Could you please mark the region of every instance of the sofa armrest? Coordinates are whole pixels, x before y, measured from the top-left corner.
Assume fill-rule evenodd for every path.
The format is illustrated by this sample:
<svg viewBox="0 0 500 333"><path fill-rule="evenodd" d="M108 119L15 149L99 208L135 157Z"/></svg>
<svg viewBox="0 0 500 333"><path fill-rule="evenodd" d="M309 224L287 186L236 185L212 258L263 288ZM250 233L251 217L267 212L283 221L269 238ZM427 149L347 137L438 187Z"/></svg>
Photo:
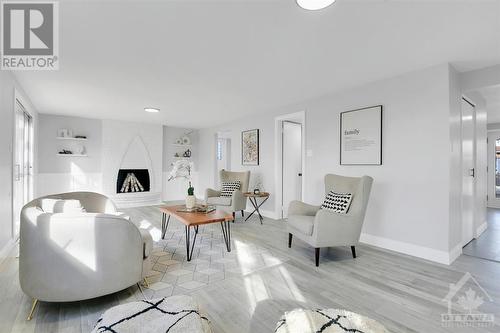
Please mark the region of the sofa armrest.
<svg viewBox="0 0 500 333"><path fill-rule="evenodd" d="M288 210L288 215L296 215L311 216L315 216L318 211L320 210L320 206L316 206L304 203L305 202L295 200L290 202Z"/></svg>
<svg viewBox="0 0 500 333"><path fill-rule="evenodd" d="M221 195L221 191L216 190L209 188L207 188L205 192L205 202L208 198L213 197L219 197Z"/></svg>
<svg viewBox="0 0 500 333"><path fill-rule="evenodd" d="M242 191L240 190L235 190L232 195L232 197L231 204L234 211L244 210L246 209L247 197L244 196Z"/></svg>
<svg viewBox="0 0 500 333"><path fill-rule="evenodd" d="M61 302L82 300L97 297L129 287L141 280L144 249L140 231L132 222L114 215L95 213L74 214L70 213L50 214L37 212L30 214L25 213L21 219L19 273L21 287L25 293L34 298L46 301Z"/></svg>

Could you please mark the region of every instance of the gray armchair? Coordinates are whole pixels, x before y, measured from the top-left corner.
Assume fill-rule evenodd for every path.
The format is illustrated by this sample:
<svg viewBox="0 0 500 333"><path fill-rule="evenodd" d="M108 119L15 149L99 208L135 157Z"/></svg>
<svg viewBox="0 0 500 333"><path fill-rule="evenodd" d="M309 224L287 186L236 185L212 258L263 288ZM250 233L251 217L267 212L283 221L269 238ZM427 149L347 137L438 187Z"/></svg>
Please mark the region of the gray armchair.
<svg viewBox="0 0 500 333"><path fill-rule="evenodd" d="M250 171L238 172L233 172L222 169L220 172L220 182L227 182L240 181L241 186L239 190L234 191L232 197L221 197L221 191L208 188L205 194L205 200L207 204L214 205L218 208L232 213L235 218L235 211L241 211L243 217L246 208L247 198L242 194L248 191L250 175Z"/></svg>
<svg viewBox="0 0 500 333"><path fill-rule="evenodd" d="M307 243L315 248L315 254L316 266L319 266L319 256L321 247L345 246L351 246L352 256L356 258L355 246L359 241L360 236L373 180L370 176L364 176L359 178L355 177L347 177L331 174L325 175L325 194L332 190L341 193L352 193L353 195L350 207L346 214L337 213L323 209L318 206L311 205L298 201L292 201L289 207L287 229L289 233L289 247L291 247L293 235Z"/></svg>

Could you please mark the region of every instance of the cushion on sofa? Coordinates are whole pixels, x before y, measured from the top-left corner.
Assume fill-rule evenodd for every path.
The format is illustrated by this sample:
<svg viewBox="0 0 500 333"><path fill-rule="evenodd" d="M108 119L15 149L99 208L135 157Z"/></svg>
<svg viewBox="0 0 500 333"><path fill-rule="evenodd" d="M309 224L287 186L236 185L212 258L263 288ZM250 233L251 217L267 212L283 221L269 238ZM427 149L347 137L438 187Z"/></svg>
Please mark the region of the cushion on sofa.
<svg viewBox="0 0 500 333"><path fill-rule="evenodd" d="M232 198L230 197L225 197L222 196L218 197L209 197L207 200L207 204L211 205L230 206L231 204Z"/></svg>
<svg viewBox="0 0 500 333"><path fill-rule="evenodd" d="M313 216L298 215L288 216L288 224L299 231L303 234L308 235L312 235L314 222L315 217Z"/></svg>
<svg viewBox="0 0 500 333"><path fill-rule="evenodd" d="M62 199L45 198L40 200L40 206L43 211L47 213L81 213L85 212L85 208L84 208L79 200L71 199L66 200Z"/></svg>

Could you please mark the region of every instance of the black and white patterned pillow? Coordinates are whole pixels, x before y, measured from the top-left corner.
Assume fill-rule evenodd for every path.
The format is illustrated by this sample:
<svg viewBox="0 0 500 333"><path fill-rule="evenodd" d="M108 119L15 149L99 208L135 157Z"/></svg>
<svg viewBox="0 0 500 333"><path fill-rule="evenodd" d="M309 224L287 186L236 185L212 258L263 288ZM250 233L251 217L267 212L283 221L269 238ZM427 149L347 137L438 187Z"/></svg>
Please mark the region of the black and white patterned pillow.
<svg viewBox="0 0 500 333"><path fill-rule="evenodd" d="M224 197L232 197L233 192L240 189L241 185L240 181L235 181L231 182L222 182L222 187L221 196Z"/></svg>
<svg viewBox="0 0 500 333"><path fill-rule="evenodd" d="M337 193L331 190L327 195L321 207L322 208L334 212L343 214L347 213L351 203L352 197L352 193Z"/></svg>

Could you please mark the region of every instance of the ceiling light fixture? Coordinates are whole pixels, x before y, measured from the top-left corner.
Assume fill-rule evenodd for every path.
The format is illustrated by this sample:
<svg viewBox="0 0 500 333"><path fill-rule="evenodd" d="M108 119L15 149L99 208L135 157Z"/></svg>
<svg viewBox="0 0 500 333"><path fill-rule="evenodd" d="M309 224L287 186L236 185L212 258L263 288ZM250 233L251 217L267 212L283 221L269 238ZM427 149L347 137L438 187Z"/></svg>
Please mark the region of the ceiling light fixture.
<svg viewBox="0 0 500 333"><path fill-rule="evenodd" d="M296 0L297 4L304 9L309 10L318 10L323 9L329 6L335 2L337 0Z"/></svg>
<svg viewBox="0 0 500 333"><path fill-rule="evenodd" d="M157 108L147 107L146 107L145 106L144 111L151 113L157 113L161 110Z"/></svg>

